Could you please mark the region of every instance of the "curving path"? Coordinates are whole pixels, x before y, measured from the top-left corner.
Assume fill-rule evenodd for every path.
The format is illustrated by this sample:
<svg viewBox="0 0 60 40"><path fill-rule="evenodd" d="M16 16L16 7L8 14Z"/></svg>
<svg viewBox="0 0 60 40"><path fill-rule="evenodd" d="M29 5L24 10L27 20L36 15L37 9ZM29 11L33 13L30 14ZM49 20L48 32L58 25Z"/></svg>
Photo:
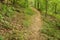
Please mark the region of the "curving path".
<svg viewBox="0 0 60 40"><path fill-rule="evenodd" d="M28 40L40 40L40 30L42 27L42 22L40 12L36 9L32 7L31 8L36 14L33 15L31 19L31 23L32 22L29 28L28 29L29 33Z"/></svg>

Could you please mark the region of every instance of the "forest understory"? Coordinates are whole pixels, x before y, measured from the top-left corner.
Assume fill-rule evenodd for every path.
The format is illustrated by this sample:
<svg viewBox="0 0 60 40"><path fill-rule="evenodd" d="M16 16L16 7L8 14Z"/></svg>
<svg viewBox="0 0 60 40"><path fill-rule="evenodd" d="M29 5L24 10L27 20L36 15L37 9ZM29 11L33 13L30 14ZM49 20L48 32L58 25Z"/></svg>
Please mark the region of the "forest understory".
<svg viewBox="0 0 60 40"><path fill-rule="evenodd" d="M57 0L37 0L39 1L35 0L0 0L0 40L60 40L60 13L59 15L60 11L60 3L59 5L60 1L59 0L55 1Z"/></svg>

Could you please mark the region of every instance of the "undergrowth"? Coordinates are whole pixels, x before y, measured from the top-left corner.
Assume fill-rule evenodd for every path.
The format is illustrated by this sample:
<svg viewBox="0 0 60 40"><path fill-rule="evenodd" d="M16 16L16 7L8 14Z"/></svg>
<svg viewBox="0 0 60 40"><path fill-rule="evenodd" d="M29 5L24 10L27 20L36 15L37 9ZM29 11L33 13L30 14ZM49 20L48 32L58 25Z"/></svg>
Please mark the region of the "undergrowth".
<svg viewBox="0 0 60 40"><path fill-rule="evenodd" d="M4 40L2 36L0 34L0 40Z"/></svg>
<svg viewBox="0 0 60 40"><path fill-rule="evenodd" d="M17 30L17 29L14 28L15 26L11 26L9 21L8 22L6 18L10 18L8 20L11 19L13 17L13 15L15 15L15 12L18 12L20 14L20 13L23 13L24 16L23 16L24 18L22 18L23 19L23 27L26 27L26 28L29 27L30 24L31 24L31 20L30 20L31 16L33 16L34 15L34 12L29 7L27 8L24 7L23 5L25 4L22 5L19 5L19 7L16 7L12 5L6 5L6 4L2 4L2 3L0 3L1 5L0 5L0 22L1 24L0 24L0 31L3 30L2 32L4 31L4 33L2 33L0 32L0 34L4 34L3 37L2 36L0 36L0 40L24 40L24 31L23 30L21 31L20 29ZM1 27L3 28L1 29ZM19 2L18 2L19 3ZM23 7L22 6L23 6ZM22 9L22 10L21 10ZM21 16L20 16L21 17ZM21 28L22 29L22 28ZM6 30L6 31L5 31ZM14 30L14 31L13 30ZM22 31L23 31L23 32ZM3 38L4 37L4 38Z"/></svg>
<svg viewBox="0 0 60 40"><path fill-rule="evenodd" d="M60 21L58 21L58 18L57 16L58 14L55 16L55 14L50 14L52 15L48 14L48 16L42 18L44 18L43 22L44 20L43 30L42 28L42 33L48 36L47 39L48 40L60 40ZM57 18L56 18L56 17L57 17Z"/></svg>

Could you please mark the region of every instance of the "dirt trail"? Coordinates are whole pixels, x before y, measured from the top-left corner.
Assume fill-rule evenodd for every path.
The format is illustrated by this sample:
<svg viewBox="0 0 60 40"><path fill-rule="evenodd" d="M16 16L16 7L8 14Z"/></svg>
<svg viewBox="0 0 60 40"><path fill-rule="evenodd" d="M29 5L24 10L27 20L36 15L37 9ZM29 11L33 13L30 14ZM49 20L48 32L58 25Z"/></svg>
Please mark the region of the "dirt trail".
<svg viewBox="0 0 60 40"><path fill-rule="evenodd" d="M31 8L36 14L32 16L31 21L32 22L29 28L28 29L29 33L30 32L28 40L40 40L40 36L39 33L41 32L39 32L42 27L42 24L40 12L36 9L32 7Z"/></svg>

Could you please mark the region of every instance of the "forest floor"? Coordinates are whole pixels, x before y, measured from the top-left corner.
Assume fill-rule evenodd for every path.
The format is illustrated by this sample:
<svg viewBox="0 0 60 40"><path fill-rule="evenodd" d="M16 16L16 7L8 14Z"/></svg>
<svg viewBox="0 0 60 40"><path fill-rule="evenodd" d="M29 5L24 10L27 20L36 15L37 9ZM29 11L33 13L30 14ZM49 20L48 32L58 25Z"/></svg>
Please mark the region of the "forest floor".
<svg viewBox="0 0 60 40"><path fill-rule="evenodd" d="M6 26L3 27L1 28L4 28L4 29L2 29L0 28L0 35L2 35L4 37L4 40L18 40L19 39L19 40L45 40L43 38L41 38L41 34L40 32L42 28L43 22L42 20L40 11L37 10L38 10L32 7L31 7L32 10L35 13L31 16L31 19L30 16L28 15L29 16L30 22L32 23L28 26L28 28L25 28L25 26L23 26L23 21L25 17L24 12L20 10L21 11L21 13L20 12L14 12L15 13L12 18L5 17L5 19L3 20L8 21L9 25L8 26L10 25L11 27L9 27L9 29L5 29L4 27ZM28 32L25 34L25 32ZM9 29L11 29L9 30ZM7 35L7 34L9 34ZM17 36L19 36L17 37ZM20 14L19 13L20 13ZM28 19L28 18L27 18ZM4 25L4 24L3 24ZM26 37L27 36L27 37ZM24 38L25 37L25 38Z"/></svg>
<svg viewBox="0 0 60 40"><path fill-rule="evenodd" d="M40 33L41 35L40 31L42 28L42 22L43 24L42 19L40 13L38 10L32 7L31 6L32 12L33 10L36 14L32 16L31 17L31 22L32 22L28 29L27 29L29 32L28 40L43 40L43 38L41 39Z"/></svg>

